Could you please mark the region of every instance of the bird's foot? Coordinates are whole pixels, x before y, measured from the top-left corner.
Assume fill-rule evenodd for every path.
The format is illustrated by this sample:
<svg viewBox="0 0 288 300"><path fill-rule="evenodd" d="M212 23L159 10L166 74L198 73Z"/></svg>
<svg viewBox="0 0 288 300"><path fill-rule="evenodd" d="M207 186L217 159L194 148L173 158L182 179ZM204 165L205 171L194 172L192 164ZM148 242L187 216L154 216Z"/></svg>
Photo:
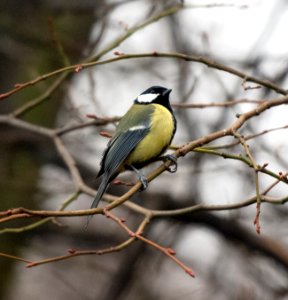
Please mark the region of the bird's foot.
<svg viewBox="0 0 288 300"><path fill-rule="evenodd" d="M139 181L141 182L142 186L140 190L140 191L144 191L148 186L148 181L146 177L142 174L138 174L139 176Z"/></svg>
<svg viewBox="0 0 288 300"><path fill-rule="evenodd" d="M138 176L140 183L141 181L142 187L140 188L140 192L141 191L145 190L148 186L148 179L136 168L132 165L129 165L129 168L135 172Z"/></svg>
<svg viewBox="0 0 288 300"><path fill-rule="evenodd" d="M160 158L163 162L170 161L171 163L171 165L166 167L167 171L171 173L175 173L177 170L178 165L177 162L177 158L176 156L171 154L167 154L167 155L159 157L159 160Z"/></svg>

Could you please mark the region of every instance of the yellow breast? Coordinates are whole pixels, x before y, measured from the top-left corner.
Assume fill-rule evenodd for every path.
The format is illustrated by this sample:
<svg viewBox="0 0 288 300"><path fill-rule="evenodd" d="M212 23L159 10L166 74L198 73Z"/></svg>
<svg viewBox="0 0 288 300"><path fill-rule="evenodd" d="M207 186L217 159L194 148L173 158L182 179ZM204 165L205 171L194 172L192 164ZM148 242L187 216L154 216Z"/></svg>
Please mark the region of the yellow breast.
<svg viewBox="0 0 288 300"><path fill-rule="evenodd" d="M148 161L162 154L170 144L173 135L174 129L174 125L173 118L169 110L163 106L158 104L149 104L154 106L154 111L151 118L151 124L150 131L147 135L136 147L132 153L128 156L127 164L141 163L142 162Z"/></svg>

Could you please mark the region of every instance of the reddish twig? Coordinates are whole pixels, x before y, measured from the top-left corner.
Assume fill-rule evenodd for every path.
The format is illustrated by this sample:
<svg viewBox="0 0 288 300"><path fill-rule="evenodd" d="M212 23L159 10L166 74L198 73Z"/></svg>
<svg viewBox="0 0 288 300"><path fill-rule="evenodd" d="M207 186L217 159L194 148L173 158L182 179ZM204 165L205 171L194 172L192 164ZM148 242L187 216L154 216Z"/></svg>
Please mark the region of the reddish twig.
<svg viewBox="0 0 288 300"><path fill-rule="evenodd" d="M113 137L112 136L112 134L106 131L101 131L99 134L104 137L109 138Z"/></svg>
<svg viewBox="0 0 288 300"><path fill-rule="evenodd" d="M266 100L254 100L244 99L240 99L238 100L224 101L214 102L204 103L206 102L200 103L172 103L172 106L176 108L181 108L185 109L192 108L200 108L219 107L230 107L239 104L247 103L252 104L258 104L258 105L264 102Z"/></svg>
<svg viewBox="0 0 288 300"><path fill-rule="evenodd" d="M195 274L192 269L188 267L175 256L176 252L172 249L170 248L164 247L142 236L141 232L134 232L125 224L125 220L119 218L112 214L108 209L104 209L104 213L106 217L111 219L114 221L132 237L139 239L163 253L171 259L183 269L186 273L192 277L195 277Z"/></svg>
<svg viewBox="0 0 288 300"><path fill-rule="evenodd" d="M17 219L29 218L34 217L30 214L25 213L21 213L19 214L11 215L6 217L0 218L0 223L2 223Z"/></svg>
<svg viewBox="0 0 288 300"><path fill-rule="evenodd" d="M112 183L115 185L122 185L128 187L130 187L134 185L135 184L131 182L127 182L122 180L116 179L117 180L113 180Z"/></svg>
<svg viewBox="0 0 288 300"><path fill-rule="evenodd" d="M0 256L3 257L19 261L27 263L32 263L32 262L23 258L9 254L0 252Z"/></svg>
<svg viewBox="0 0 288 300"><path fill-rule="evenodd" d="M40 76L28 82L24 83L16 83L13 89L5 93L0 94L0 100L5 99L23 89L36 84L51 77L55 76L59 74L63 73L64 77L68 76L69 73L74 72L78 72L83 69L96 64L103 64L103 62L97 62L101 57L113 49L136 32L157 21L168 16L176 13L182 9L182 5L178 5L171 8L171 7L163 11L156 15L152 16L140 24L136 25L128 30L121 36L117 38L108 45L105 48L95 55L86 59L85 63L78 63L78 64L62 68ZM113 62L110 59L106 61ZM116 62L118 59L116 56ZM121 58L121 56L118 57Z"/></svg>
<svg viewBox="0 0 288 300"><path fill-rule="evenodd" d="M256 231L259 235L261 232L260 219L260 215L261 209L260 211L261 206L261 202L257 202L256 205L256 214L255 218L253 222L255 226Z"/></svg>
<svg viewBox="0 0 288 300"><path fill-rule="evenodd" d="M64 255L57 256L49 258L36 261L30 261L25 267L30 268L49 263L56 262L72 258L73 257L88 255L101 255L119 251L123 248L124 243L120 244L120 245L99 250L80 250L70 249L68 250L68 254Z"/></svg>
<svg viewBox="0 0 288 300"><path fill-rule="evenodd" d="M256 200L257 198L256 207L256 214L255 218L253 222L256 227L256 231L259 235L260 233L260 213L261 201L261 197L259 183L259 171L264 168L263 167L261 168L259 167L251 153L249 146L241 135L235 131L233 131L233 135L239 140L244 149L246 154L250 161L253 167L255 176L255 180Z"/></svg>
<svg viewBox="0 0 288 300"><path fill-rule="evenodd" d="M188 61L201 63L215 69L229 73L234 75L247 81L253 82L270 89L275 91L280 94L287 95L287 90L286 90L267 80L263 80L253 76L248 75L238 70L217 62L207 57L201 56L188 55L180 53L151 52L153 53L127 54L125 54L111 58L100 61L94 61L80 64L83 69L98 65L106 64L121 60L145 58L171 58L183 60ZM58 75L62 73L68 73L74 72L79 69L79 64L70 66L58 69L49 73L40 76L26 83L16 84L14 89L0 95L0 100L4 99L27 87L32 86L42 81L54 76Z"/></svg>
<svg viewBox="0 0 288 300"><path fill-rule="evenodd" d="M280 171L279 177L278 179L265 189L265 191L261 194L263 195L267 195L276 185L280 183L282 178L285 178L283 179L287 180L287 177L288 173L284 173L283 175Z"/></svg>
<svg viewBox="0 0 288 300"><path fill-rule="evenodd" d="M72 257L88 255L102 255L106 254L120 251L127 247L131 244L136 240L136 237L130 237L129 239L118 245L98 250L80 250L70 249L68 250L68 254L49 258L36 261L27 261L28 265L25 266L29 268L49 263L56 262L72 258ZM147 217L146 216L139 226L136 232L140 234L144 229L149 222L151 218ZM25 262L26 260L21 259Z"/></svg>

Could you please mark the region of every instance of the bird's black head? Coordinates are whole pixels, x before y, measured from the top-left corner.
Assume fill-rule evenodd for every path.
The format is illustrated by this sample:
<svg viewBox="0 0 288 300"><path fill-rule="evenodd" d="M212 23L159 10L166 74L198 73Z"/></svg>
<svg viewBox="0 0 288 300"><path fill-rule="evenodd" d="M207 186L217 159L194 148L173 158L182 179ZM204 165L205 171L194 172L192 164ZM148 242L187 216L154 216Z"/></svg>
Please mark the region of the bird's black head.
<svg viewBox="0 0 288 300"><path fill-rule="evenodd" d="M169 95L172 90L159 86L152 86L143 92L138 96L134 102L134 103L139 104L159 104L164 106L170 110L171 112L172 110L169 100Z"/></svg>

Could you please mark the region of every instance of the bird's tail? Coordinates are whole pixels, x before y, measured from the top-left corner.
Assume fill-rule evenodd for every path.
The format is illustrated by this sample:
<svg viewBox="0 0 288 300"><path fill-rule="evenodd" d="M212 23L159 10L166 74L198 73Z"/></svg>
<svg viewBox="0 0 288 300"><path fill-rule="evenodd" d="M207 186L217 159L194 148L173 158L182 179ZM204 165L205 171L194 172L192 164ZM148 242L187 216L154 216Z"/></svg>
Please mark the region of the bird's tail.
<svg viewBox="0 0 288 300"><path fill-rule="evenodd" d="M99 187L96 195L92 203L91 208L96 208L98 205L103 195L109 186L110 182L110 177L104 175L104 176Z"/></svg>
<svg viewBox="0 0 288 300"><path fill-rule="evenodd" d="M94 199L90 208L96 208L98 205L103 195L109 186L110 182L110 179L107 175L105 178L104 176L99 187L96 195ZM93 216L94 215L89 215L87 219L87 220L86 224L85 229L87 229L90 221Z"/></svg>

